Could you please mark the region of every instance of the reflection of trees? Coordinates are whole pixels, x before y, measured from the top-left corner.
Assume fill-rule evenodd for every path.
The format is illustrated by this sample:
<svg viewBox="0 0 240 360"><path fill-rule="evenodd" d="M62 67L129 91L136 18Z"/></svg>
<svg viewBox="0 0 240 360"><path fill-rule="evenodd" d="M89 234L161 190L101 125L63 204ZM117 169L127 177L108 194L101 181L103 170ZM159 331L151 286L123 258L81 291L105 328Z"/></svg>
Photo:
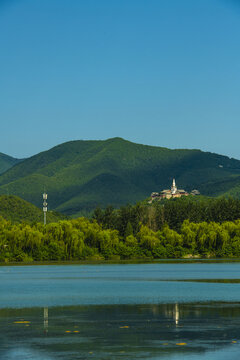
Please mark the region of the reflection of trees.
<svg viewBox="0 0 240 360"><path fill-rule="evenodd" d="M169 304L149 305L147 306L151 311L153 315L166 318L172 318L176 320L176 316L180 319L184 319L193 318L195 319L204 317L209 318L215 318L215 319L223 317L229 318L240 317L240 304L232 303L216 303L212 302L211 304L204 303L200 304L192 303L194 304ZM144 310L148 310L141 307L141 311Z"/></svg>
<svg viewBox="0 0 240 360"><path fill-rule="evenodd" d="M205 351L210 346L222 347L231 343L233 339L239 338L240 316L240 304L220 303L213 303L209 304L182 304L138 305L81 306L57 307L51 308L51 321L49 322L49 313L48 308L18 309L0 309L0 330L7 342L28 341L40 348L46 346L48 351L57 351L58 347L64 351L89 352L89 345L91 351L100 352L110 348L112 353L123 350L134 355L145 349L152 355L157 355L162 351L177 352L176 343L181 342L187 342L187 351ZM48 342L43 343L34 340L43 336L43 331L48 334ZM31 324L28 328L23 324L15 324L14 322L21 319L29 320ZM71 343L62 341L63 335L71 337ZM76 329L80 330L81 342L79 338ZM164 349L163 343L168 343L168 347ZM71 333L66 335L66 329Z"/></svg>
<svg viewBox="0 0 240 360"><path fill-rule="evenodd" d="M162 319L175 319L176 308L180 316L178 318L182 320L204 318L212 319L231 318L240 319L240 303L215 303L213 302L209 304L207 303L196 304L198 303L188 304L172 304L122 305L74 306L56 307L51 309L53 316L60 312L65 313L65 311L71 315L73 313L77 313L79 318L85 317L90 320L94 318L97 312L99 312L99 318L104 311L109 311L112 317L117 317L118 312L126 314L127 319L143 318ZM48 307L43 308L35 308L13 309L10 308L0 309L0 318L24 318L28 317L40 318L43 316L44 319L48 317Z"/></svg>

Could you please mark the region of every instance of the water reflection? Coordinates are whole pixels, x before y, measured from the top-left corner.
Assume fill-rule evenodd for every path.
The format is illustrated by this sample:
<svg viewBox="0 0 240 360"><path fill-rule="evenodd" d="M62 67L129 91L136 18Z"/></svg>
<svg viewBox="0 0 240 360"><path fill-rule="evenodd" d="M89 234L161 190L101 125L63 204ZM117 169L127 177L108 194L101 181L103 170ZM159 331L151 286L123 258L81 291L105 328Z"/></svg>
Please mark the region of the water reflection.
<svg viewBox="0 0 240 360"><path fill-rule="evenodd" d="M194 302L224 301L228 302L239 301L240 263L232 264L158 264L132 265L64 266L38 266L4 267L0 268L0 308L16 308L38 306L46 306L51 307L55 306L125 304L187 303Z"/></svg>
<svg viewBox="0 0 240 360"><path fill-rule="evenodd" d="M48 307L44 307L44 332L47 333L48 331Z"/></svg>
<svg viewBox="0 0 240 360"><path fill-rule="evenodd" d="M179 319L179 309L178 304L175 304L174 319L175 317L175 324L178 325Z"/></svg>
<svg viewBox="0 0 240 360"><path fill-rule="evenodd" d="M52 360L54 359L47 356L47 355L41 352L38 352L34 350L26 348L23 348L19 347L19 348L12 350L6 351L4 354L4 360L33 360L31 359L38 360Z"/></svg>
<svg viewBox="0 0 240 360"><path fill-rule="evenodd" d="M0 310L0 359L34 360L39 359L59 359L70 360L94 358L107 360L124 358L131 359L158 359L164 357L178 359L205 357L209 359L209 353L212 359L219 359L220 354L227 352L232 360L236 354L240 357L240 351L238 343L240 339L239 329L240 325L240 303L177 304L142 305L77 306L50 308L51 315L49 319L49 308L4 309Z"/></svg>

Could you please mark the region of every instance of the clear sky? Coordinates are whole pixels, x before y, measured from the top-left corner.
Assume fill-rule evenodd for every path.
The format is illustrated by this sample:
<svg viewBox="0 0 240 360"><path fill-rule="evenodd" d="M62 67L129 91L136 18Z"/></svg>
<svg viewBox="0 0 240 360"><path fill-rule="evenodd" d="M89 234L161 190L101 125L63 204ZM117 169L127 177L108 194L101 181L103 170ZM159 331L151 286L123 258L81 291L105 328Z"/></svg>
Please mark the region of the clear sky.
<svg viewBox="0 0 240 360"><path fill-rule="evenodd" d="M77 139L104 139L117 136L139 143L175 148L197 148L226 155L240 159L240 0L50 0L0 0L0 151L16 157L29 156L66 141Z"/></svg>

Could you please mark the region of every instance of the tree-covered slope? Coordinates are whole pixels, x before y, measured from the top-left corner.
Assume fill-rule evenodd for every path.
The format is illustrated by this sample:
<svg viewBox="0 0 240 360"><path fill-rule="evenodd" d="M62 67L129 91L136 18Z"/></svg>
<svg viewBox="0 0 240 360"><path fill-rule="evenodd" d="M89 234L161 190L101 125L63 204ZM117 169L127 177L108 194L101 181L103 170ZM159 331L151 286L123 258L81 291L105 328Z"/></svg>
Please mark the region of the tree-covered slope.
<svg viewBox="0 0 240 360"><path fill-rule="evenodd" d="M0 216L15 223L22 222L26 222L30 223L35 222L43 222L43 214L42 209L40 209L34 205L16 196L10 195L0 195ZM47 222L55 222L65 218L63 215L55 212L47 212Z"/></svg>
<svg viewBox="0 0 240 360"><path fill-rule="evenodd" d="M216 154L203 152L199 150L172 150L165 148L137 144L118 138L114 138L103 141L73 141L59 145L49 150L36 155L21 162L0 176L0 194L8 193L17 195L31 202L40 207L42 202L42 192L45 187L49 195L49 203L52 208L67 214L75 215L85 211L90 211L98 205L103 206L110 204L114 206L119 206L128 202L133 203L149 196L152 191L158 191L171 186L172 177L175 177L179 188L185 188L186 190L199 189L202 194L211 195L217 195L229 190L232 183L240 183L240 161Z"/></svg>
<svg viewBox="0 0 240 360"><path fill-rule="evenodd" d="M0 153L0 174L4 173L6 171L12 167L16 164L22 160L18 159L17 159L2 153Z"/></svg>

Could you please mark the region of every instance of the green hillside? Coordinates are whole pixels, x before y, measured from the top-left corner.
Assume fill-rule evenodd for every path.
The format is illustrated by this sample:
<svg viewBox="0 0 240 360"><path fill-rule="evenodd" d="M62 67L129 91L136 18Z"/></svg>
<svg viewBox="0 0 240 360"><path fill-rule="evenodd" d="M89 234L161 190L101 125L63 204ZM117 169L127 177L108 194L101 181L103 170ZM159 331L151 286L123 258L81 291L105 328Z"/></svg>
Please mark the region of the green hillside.
<svg viewBox="0 0 240 360"><path fill-rule="evenodd" d="M42 203L42 191L45 186L49 196L49 202L51 209L55 209L66 214L73 215L91 211L97 206L103 206L110 204L117 207L123 204L130 203L145 199L153 191L159 191L164 188L169 188L173 177L175 177L178 187L186 190L199 189L203 195L219 195L224 193L240 183L240 161L212 153L203 152L199 150L172 150L165 148L137 144L118 138L114 138L103 141L73 141L59 145L47 151L38 154L21 162L0 176L0 194L10 193L21 197L40 207Z"/></svg>
<svg viewBox="0 0 240 360"><path fill-rule="evenodd" d="M12 167L16 164L22 160L17 159L2 153L0 153L0 174L4 173L6 171Z"/></svg>
<svg viewBox="0 0 240 360"><path fill-rule="evenodd" d="M30 223L35 222L43 222L43 214L42 210L38 208L34 205L16 196L10 195L0 195L0 215L7 220L9 220L14 223L22 222L26 222ZM55 222L65 218L62 214L57 213L53 212L47 212L47 223L51 222Z"/></svg>

